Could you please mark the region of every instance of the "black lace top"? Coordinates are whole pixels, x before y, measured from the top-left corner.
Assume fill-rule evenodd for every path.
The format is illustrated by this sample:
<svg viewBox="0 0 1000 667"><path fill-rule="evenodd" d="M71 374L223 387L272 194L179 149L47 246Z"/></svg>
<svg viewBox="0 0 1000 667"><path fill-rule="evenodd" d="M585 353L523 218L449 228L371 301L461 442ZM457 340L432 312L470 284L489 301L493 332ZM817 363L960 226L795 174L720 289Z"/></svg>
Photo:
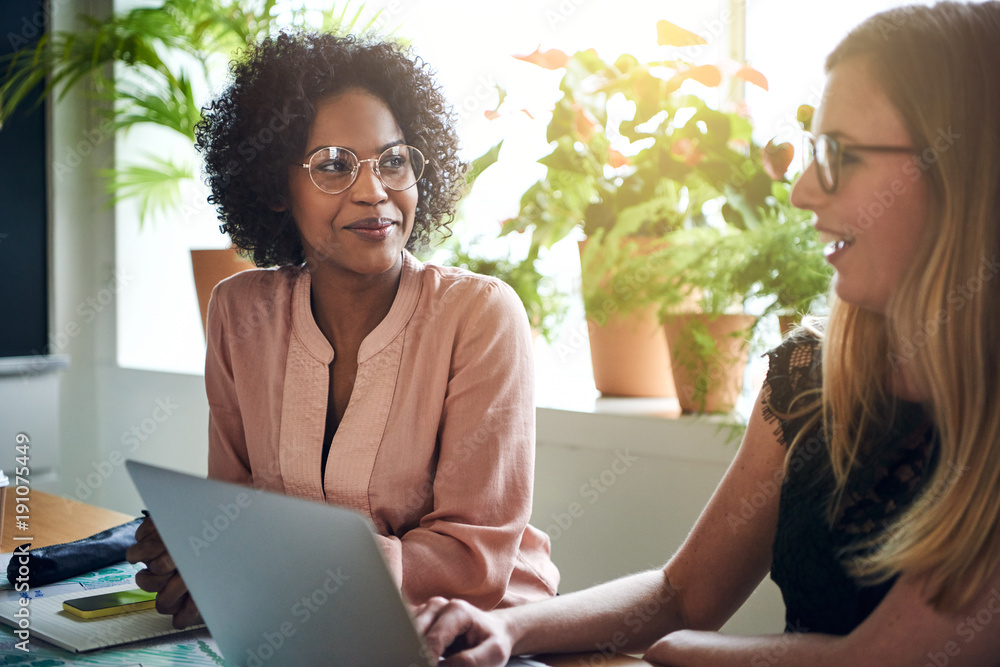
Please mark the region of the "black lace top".
<svg viewBox="0 0 1000 667"><path fill-rule="evenodd" d="M851 578L844 566L844 556L864 540L875 535L915 499L937 462L937 432L921 404L897 400L894 406L887 407L884 421L872 428L831 523L829 509L834 500L834 484L823 430L818 425L804 435L788 463L788 474L781 492L777 531L773 547L771 576L781 590L786 607L786 632L817 632L840 635L848 634L872 612L895 582L864 586ZM775 432L782 444L789 445L808 421L808 416L788 420L792 400L802 392L821 387L820 345L816 338L799 335L769 352L770 364L763 393L765 419L778 425Z"/></svg>

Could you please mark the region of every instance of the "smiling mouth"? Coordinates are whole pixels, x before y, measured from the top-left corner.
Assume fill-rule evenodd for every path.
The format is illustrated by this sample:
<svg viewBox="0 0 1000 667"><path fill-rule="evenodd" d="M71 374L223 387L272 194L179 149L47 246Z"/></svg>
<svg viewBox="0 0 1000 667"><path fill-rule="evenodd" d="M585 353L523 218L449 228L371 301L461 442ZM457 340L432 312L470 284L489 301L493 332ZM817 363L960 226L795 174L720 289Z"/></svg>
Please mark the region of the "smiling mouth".
<svg viewBox="0 0 1000 667"><path fill-rule="evenodd" d="M393 220L385 218L369 218L357 221L347 226L346 229L359 230L381 230L396 224Z"/></svg>
<svg viewBox="0 0 1000 667"><path fill-rule="evenodd" d="M366 218L347 225L344 229L352 233L357 237L364 241L375 243L380 243L386 240L395 233L394 231L398 223L396 221L386 218Z"/></svg>
<svg viewBox="0 0 1000 667"><path fill-rule="evenodd" d="M845 249L851 246L855 243L855 238L848 235L840 235L830 232L820 230L819 235L820 243L824 245L824 254L828 256L834 253Z"/></svg>

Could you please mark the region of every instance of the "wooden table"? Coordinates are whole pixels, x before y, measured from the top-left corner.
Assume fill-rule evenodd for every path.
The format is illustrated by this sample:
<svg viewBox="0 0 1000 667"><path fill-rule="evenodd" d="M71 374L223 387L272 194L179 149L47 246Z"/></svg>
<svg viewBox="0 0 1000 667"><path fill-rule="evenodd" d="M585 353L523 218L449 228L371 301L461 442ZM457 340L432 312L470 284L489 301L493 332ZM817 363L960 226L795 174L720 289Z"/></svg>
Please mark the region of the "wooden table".
<svg viewBox="0 0 1000 667"><path fill-rule="evenodd" d="M0 552L8 553L24 542L13 540L15 536L33 536L32 547L39 547L77 540L129 521L135 517L115 511L105 509L35 490L31 491L27 502L29 530L25 531L18 530L16 524L18 498L10 487L4 509L3 533L0 537ZM598 653L585 653L539 657L540 661L552 667L626 667L632 665L650 665L645 661L625 656L604 656Z"/></svg>
<svg viewBox="0 0 1000 667"><path fill-rule="evenodd" d="M135 518L119 512L96 507L36 490L30 490L27 502L21 503L28 508L27 530L18 530L16 523L17 505L22 498L16 495L13 487L8 487L4 511L3 531L0 537L0 552L9 553L24 541L14 540L14 536L35 538L30 542L33 548L77 540L129 521Z"/></svg>

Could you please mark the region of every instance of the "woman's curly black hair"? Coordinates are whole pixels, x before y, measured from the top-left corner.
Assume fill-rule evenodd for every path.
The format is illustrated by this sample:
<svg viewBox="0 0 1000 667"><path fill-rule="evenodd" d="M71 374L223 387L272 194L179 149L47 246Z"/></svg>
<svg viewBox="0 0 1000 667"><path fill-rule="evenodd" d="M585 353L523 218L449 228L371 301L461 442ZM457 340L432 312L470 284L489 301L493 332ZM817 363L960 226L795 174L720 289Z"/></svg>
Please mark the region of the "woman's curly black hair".
<svg viewBox="0 0 1000 667"><path fill-rule="evenodd" d="M298 232L289 210L274 211L288 202L288 166L301 162L317 105L323 99L351 88L361 88L383 100L392 112L407 141L426 156L426 167L417 187L419 195L413 230L406 247L413 250L427 244L433 231L450 223L464 183L464 165L458 157L458 139L451 110L433 77L431 66L391 42L367 42L356 38L304 32L284 32L250 46L231 66L232 82L222 95L203 110L203 118L196 128L197 148L204 154L206 181L212 190L208 201L217 207L221 231L228 234L235 246L249 253L257 267L302 263L305 259Z"/></svg>

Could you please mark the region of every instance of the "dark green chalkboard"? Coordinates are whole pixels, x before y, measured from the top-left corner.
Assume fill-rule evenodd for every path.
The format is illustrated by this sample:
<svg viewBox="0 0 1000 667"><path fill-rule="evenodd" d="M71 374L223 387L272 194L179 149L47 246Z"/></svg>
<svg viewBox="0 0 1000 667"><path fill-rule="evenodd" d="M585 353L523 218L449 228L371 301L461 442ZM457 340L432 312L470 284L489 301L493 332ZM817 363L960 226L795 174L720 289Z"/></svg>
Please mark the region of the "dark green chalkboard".
<svg viewBox="0 0 1000 667"><path fill-rule="evenodd" d="M48 354L48 225L45 105L26 104L0 130L0 357ZM27 43L33 44L46 28L48 17L43 0L3 0L0 4L0 53L8 54Z"/></svg>

